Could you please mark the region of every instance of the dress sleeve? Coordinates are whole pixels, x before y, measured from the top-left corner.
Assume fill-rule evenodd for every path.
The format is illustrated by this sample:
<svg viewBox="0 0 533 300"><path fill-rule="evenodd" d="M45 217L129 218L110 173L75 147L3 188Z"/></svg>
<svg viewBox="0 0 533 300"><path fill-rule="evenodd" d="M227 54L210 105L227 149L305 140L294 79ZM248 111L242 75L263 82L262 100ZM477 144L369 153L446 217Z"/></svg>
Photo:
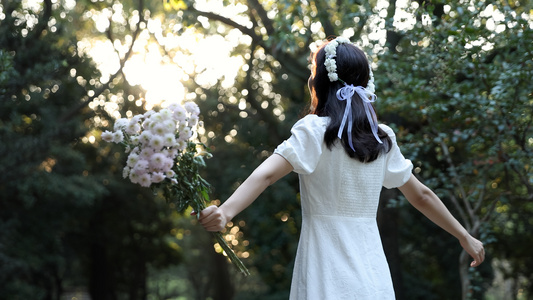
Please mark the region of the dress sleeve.
<svg viewBox="0 0 533 300"><path fill-rule="evenodd" d="M413 166L411 161L405 158L402 154L398 146L396 141L396 137L392 129L385 125L381 124L380 126L390 137L392 142L392 146L386 157L385 168L385 174L383 184L384 187L389 189L399 187L405 184L410 178Z"/></svg>
<svg viewBox="0 0 533 300"><path fill-rule="evenodd" d="M310 174L315 170L323 150L323 141L325 129L325 124L323 119L315 115L309 115L299 120L292 128L290 138L286 140L275 149L274 153L282 156L291 164L297 174Z"/></svg>

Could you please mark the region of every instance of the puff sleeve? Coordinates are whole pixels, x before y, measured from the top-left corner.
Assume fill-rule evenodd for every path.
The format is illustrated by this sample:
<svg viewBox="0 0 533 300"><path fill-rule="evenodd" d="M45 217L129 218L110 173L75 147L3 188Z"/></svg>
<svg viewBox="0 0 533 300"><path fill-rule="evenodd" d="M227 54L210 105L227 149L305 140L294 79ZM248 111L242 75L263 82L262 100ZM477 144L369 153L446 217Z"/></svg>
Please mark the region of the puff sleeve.
<svg viewBox="0 0 533 300"><path fill-rule="evenodd" d="M292 127L290 138L286 140L275 149L274 153L278 154L285 158L293 167L295 172L299 174L309 174L314 171L318 163L323 150L323 141L326 124L324 119L315 115L308 115L301 119Z"/></svg>
<svg viewBox="0 0 533 300"><path fill-rule="evenodd" d="M383 184L384 187L389 189L399 187L405 184L410 178L413 166L411 161L405 158L402 154L398 146L396 141L396 137L392 129L386 125L380 124L380 128L384 130L390 137L392 142L392 146L389 152L387 153L385 163L385 174Z"/></svg>

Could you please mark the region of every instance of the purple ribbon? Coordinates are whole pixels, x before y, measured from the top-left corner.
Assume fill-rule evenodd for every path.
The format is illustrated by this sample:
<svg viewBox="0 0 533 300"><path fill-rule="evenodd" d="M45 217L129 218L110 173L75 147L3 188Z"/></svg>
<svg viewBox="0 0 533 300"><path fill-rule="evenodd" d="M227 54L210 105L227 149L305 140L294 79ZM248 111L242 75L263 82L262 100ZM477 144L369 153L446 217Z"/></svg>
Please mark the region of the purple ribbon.
<svg viewBox="0 0 533 300"><path fill-rule="evenodd" d="M383 143L378 135L378 128L377 117L371 103L377 99L376 95L368 91L364 87L359 86L347 85L345 82L345 86L339 89L336 94L337 98L341 101L347 100L346 106L341 124L339 128L338 136L341 140L342 136L342 133L348 121L347 131L349 144L352 150L355 151L353 146L352 137L353 117L351 111L351 99L356 92L362 100L368 120L370 124L372 132L377 141L381 144Z"/></svg>

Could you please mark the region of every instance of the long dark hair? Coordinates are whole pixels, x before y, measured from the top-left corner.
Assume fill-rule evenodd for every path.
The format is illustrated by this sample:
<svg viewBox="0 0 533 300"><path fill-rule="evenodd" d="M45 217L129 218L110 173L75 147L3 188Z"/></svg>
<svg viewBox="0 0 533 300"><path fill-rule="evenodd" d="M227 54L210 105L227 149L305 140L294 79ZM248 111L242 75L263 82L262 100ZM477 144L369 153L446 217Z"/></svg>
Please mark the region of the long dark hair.
<svg viewBox="0 0 533 300"><path fill-rule="evenodd" d="M336 91L344 85L339 81L330 82L324 63L326 58L324 47L330 42L326 42L311 56L313 64L311 76L308 83L311 95L310 113L330 117L331 121L326 129L324 140L329 150L336 143L339 128L341 124L347 101L339 101L336 96ZM353 97L351 106L353 119L352 136L354 151L349 146L347 130L343 130L341 143L349 156L363 162L370 162L376 160L381 153L385 153L390 150L392 142L389 137L382 129L378 127L378 135L384 144L380 144L372 133L370 124L367 118L363 103L356 92ZM343 43L338 45L335 59L338 77L349 85L366 87L370 78L369 63L364 52L352 44Z"/></svg>

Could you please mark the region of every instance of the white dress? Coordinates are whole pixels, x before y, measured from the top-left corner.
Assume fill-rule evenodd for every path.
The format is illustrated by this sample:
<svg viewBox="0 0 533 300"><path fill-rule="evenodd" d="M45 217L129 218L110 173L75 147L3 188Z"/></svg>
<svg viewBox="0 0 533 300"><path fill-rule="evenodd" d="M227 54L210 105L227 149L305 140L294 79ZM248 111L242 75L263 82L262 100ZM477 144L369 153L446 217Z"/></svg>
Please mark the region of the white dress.
<svg viewBox="0 0 533 300"><path fill-rule="evenodd" d="M292 136L276 148L275 152L285 158L299 175L302 212L302 228L295 263L290 294L290 300L337 300L350 299L383 300L395 298L389 268L383 250L376 220L379 197L382 186L390 188L402 186L409 178L412 170L412 163L404 158L397 145L394 133L388 126L379 125L390 137L393 143L392 149L385 155L370 163L362 163L355 159L350 158L340 144L329 150L323 141L325 130L330 118L308 115L296 123L291 130Z"/></svg>

